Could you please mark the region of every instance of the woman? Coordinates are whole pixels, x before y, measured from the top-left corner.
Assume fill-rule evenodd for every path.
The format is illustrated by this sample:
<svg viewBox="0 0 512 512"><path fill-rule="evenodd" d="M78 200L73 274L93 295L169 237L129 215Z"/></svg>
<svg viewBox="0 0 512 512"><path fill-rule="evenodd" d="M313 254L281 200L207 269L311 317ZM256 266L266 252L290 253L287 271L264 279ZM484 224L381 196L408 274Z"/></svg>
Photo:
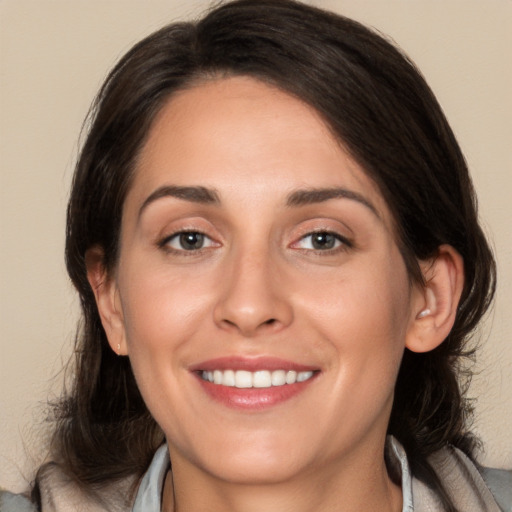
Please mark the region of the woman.
<svg viewBox="0 0 512 512"><path fill-rule="evenodd" d="M505 473L484 472L471 462L472 438L465 425L469 411L461 390L462 358L471 351L466 342L493 298L494 260L477 221L474 195L463 156L434 96L412 64L388 42L355 22L295 2L243 0L219 6L195 24L171 24L135 46L112 71L94 104L90 130L77 166L69 205L66 255L68 271L80 295L84 318L77 349L74 389L62 403L53 445L54 462L41 468L31 498L41 510L133 510L137 511L254 510L499 510L507 504Z"/></svg>

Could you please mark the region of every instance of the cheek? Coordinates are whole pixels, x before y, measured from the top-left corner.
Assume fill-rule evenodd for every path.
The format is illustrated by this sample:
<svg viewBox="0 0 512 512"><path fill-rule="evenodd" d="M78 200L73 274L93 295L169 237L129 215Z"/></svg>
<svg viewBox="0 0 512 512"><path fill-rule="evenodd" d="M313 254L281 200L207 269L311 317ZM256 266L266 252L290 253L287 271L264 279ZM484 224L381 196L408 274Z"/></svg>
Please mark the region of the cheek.
<svg viewBox="0 0 512 512"><path fill-rule="evenodd" d="M169 423L169 410L186 411L183 380L188 376L183 361L189 360L187 356L194 348L190 341L194 339L204 324L205 312L208 308L210 287L205 281L203 276L193 277L181 274L172 274L163 267L151 267L147 266L125 267L120 282L126 342L131 365L138 385L147 407L160 425L179 429L180 425Z"/></svg>
<svg viewBox="0 0 512 512"><path fill-rule="evenodd" d="M124 270L120 284L123 312L129 351L169 349L187 340L199 326L198 318L203 315L211 299L211 292L213 288L207 275L182 271L171 271L164 265L138 265L134 264Z"/></svg>
<svg viewBox="0 0 512 512"><path fill-rule="evenodd" d="M410 288L406 270L401 258L389 256L375 260L367 261L363 258L351 265L323 276L317 276L313 279L305 278L298 284L297 295L300 299L296 306L303 311L296 316L303 316L314 322L319 330L325 331L340 350L361 348L375 346L400 344L404 341L410 314Z"/></svg>
<svg viewBox="0 0 512 512"><path fill-rule="evenodd" d="M169 402L168 394L179 388L183 372L182 363L184 357L190 349L189 344L204 321L204 313L209 301L208 292L210 288L203 276L190 277L182 273L172 273L164 266L152 265L130 265L120 266L119 283L124 321L125 336L129 358L139 387L149 408L154 414L156 404Z"/></svg>
<svg viewBox="0 0 512 512"><path fill-rule="evenodd" d="M310 325L303 328L320 334L319 343L327 339L330 350L330 363L336 375L336 385L339 395L374 401L381 399L387 394L392 393L403 352L410 315L410 288L407 273L401 257L386 257L368 266L362 260L360 268L351 267L349 271L340 270L336 278L314 283L304 284L298 317L307 319Z"/></svg>

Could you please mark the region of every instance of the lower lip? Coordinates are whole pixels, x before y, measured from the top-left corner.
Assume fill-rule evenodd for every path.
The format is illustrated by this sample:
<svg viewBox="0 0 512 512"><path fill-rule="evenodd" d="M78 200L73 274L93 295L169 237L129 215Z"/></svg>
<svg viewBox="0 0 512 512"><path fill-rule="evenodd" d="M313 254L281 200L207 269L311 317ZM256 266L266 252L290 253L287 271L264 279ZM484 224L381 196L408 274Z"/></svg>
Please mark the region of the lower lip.
<svg viewBox="0 0 512 512"><path fill-rule="evenodd" d="M296 396L307 388L315 379L318 374L314 373L312 377L306 381L278 386L273 386L266 388L239 388L214 384L203 379L197 374L197 378L204 391L213 399L231 408L246 410L263 410L284 402Z"/></svg>

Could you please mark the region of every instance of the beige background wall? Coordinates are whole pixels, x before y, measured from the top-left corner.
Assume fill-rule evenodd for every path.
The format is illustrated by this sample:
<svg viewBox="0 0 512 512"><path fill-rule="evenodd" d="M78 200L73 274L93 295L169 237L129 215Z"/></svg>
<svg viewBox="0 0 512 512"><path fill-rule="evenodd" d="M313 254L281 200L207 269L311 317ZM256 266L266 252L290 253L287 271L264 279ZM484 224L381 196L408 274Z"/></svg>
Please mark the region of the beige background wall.
<svg viewBox="0 0 512 512"><path fill-rule="evenodd" d="M38 459L40 433L44 427L46 398L59 392L62 362L68 358L77 314L75 300L65 274L62 255L66 196L78 145L78 134L90 101L110 66L137 40L170 20L198 13L209 2L177 0L0 0L0 321L0 486L22 489L31 477L31 467ZM443 105L469 161L479 195L483 222L496 248L499 266L498 303L484 330L477 376L472 384L471 395L478 398L475 430L482 436L487 450L482 459L489 464L512 467L512 323L510 309L512 302L512 98L512 1L506 0L319 0L310 2L339 11L371 25L392 36L417 62Z"/></svg>

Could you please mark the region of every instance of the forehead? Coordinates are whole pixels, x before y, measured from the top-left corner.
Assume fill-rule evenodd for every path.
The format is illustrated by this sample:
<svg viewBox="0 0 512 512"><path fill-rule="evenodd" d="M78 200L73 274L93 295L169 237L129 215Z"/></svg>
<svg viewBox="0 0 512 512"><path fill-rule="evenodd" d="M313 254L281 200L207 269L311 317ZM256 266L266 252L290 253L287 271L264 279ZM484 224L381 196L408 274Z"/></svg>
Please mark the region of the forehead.
<svg viewBox="0 0 512 512"><path fill-rule="evenodd" d="M138 161L134 182L130 192L131 200L143 201L157 187L168 184L183 186L202 185L219 191L221 197L236 189L245 188L265 194L289 193L298 188L348 187L369 197L383 218L389 217L389 211L378 188L333 135L329 127L312 107L277 88L248 77L231 77L207 81L176 93L165 104L154 121Z"/></svg>

